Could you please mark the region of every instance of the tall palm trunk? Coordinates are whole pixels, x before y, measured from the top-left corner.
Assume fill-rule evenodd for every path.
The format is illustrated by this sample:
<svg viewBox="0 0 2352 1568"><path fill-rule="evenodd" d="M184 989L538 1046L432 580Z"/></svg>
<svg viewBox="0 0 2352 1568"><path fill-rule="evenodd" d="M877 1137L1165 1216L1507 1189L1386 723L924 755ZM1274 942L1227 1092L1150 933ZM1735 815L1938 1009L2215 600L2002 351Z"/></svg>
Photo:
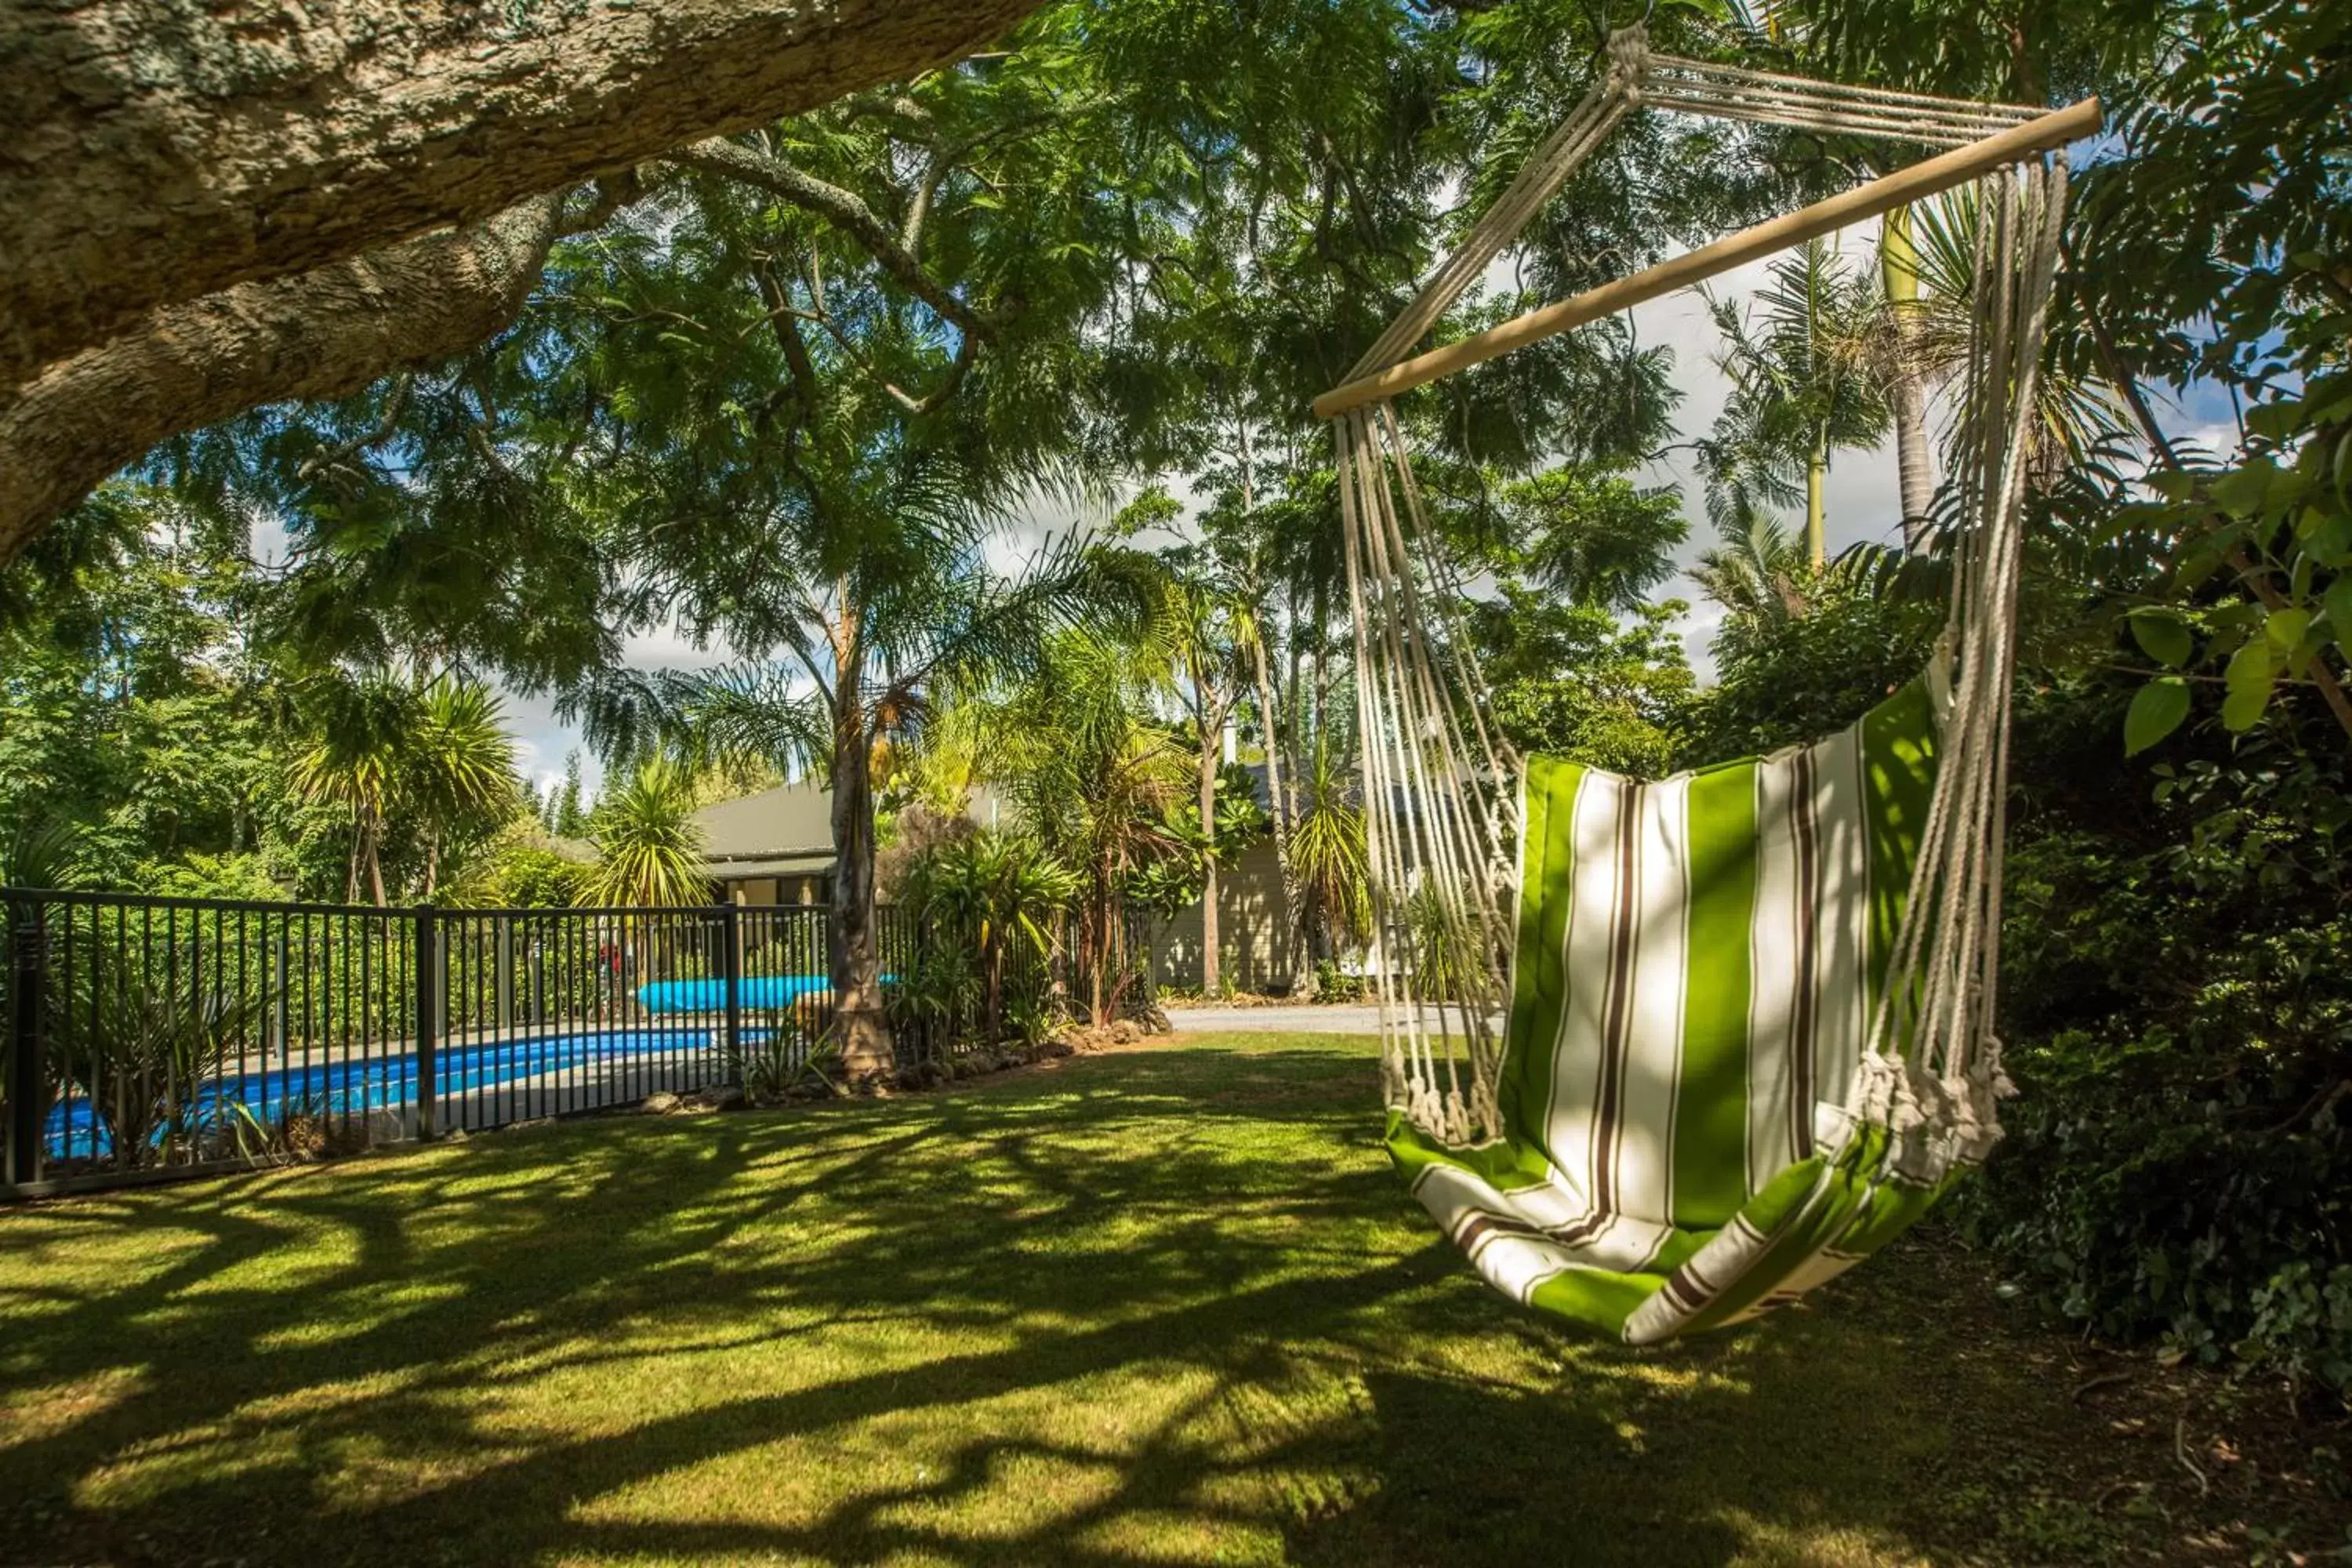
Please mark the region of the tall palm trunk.
<svg viewBox="0 0 2352 1568"><path fill-rule="evenodd" d="M1299 902L1298 889L1292 867L1289 810L1282 785L1281 752L1274 687L1262 637L1253 639L1257 692L1265 734L1266 780L1275 850L1284 899L1282 922L1277 929L1278 955L1293 950Z"/></svg>
<svg viewBox="0 0 2352 1568"><path fill-rule="evenodd" d="M1818 439L1808 459L1806 487L1808 561L1817 570L1825 564L1826 557L1824 489L1828 457L1826 438Z"/></svg>
<svg viewBox="0 0 2352 1568"><path fill-rule="evenodd" d="M1203 994L1213 994L1221 989L1218 873L1215 858L1214 799L1219 757L1217 731L1222 728L1220 709L1204 688L1201 710L1202 728L1198 788L1202 840L1203 888L1202 898L1202 969Z"/></svg>
<svg viewBox="0 0 2352 1568"><path fill-rule="evenodd" d="M1903 531L1906 549L1919 549L1927 531L1927 518L1933 500L1935 478L1927 431L1926 395L1914 348L1919 297L1917 264L1909 208L1900 208L1885 216L1881 231L1881 269L1891 313L1895 363L1889 400L1895 431Z"/></svg>
<svg viewBox="0 0 2352 1568"><path fill-rule="evenodd" d="M843 660L835 689L832 816L835 864L828 933L830 973L835 1006L835 1028L845 1076L852 1088L874 1088L896 1070L895 1044L881 994L876 868L875 808L871 779L873 732L867 722L855 662Z"/></svg>

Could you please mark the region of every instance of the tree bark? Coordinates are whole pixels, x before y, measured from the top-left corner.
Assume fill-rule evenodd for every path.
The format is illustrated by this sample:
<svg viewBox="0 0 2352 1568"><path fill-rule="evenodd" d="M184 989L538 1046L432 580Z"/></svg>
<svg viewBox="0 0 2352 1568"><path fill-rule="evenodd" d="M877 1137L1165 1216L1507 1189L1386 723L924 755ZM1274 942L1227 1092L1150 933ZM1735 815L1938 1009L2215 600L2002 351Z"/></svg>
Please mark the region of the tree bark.
<svg viewBox="0 0 2352 1568"><path fill-rule="evenodd" d="M423 366L467 350L510 323L530 294L557 230L560 198L541 195L466 229L443 232L291 278L239 285L201 300L155 310L133 331L50 366L0 408L0 565L105 479L173 436L233 416L268 400L343 396L397 369Z"/></svg>
<svg viewBox="0 0 2352 1568"><path fill-rule="evenodd" d="M0 388L135 327L149 311L244 283L303 274L436 229L473 225L516 204L709 136L730 133L961 56L1033 8L1037 0L661 0L520 7L463 0L319 0L295 6L228 0L52 0L0 9Z"/></svg>
<svg viewBox="0 0 2352 1568"><path fill-rule="evenodd" d="M1806 534L1809 564L1818 570L1826 563L1825 516L1825 480L1828 458L1826 446L1820 446L1809 457L1806 481Z"/></svg>
<svg viewBox="0 0 2352 1568"><path fill-rule="evenodd" d="M1268 792L1273 837L1284 903L1282 921L1276 931L1281 952L1291 957L1292 984L1297 986L1300 966L1296 960L1300 897L1293 868L1290 845L1291 822L1283 784L1282 749L1273 681L1262 636L1253 640L1257 692L1265 731Z"/></svg>
<svg viewBox="0 0 2352 1568"><path fill-rule="evenodd" d="M832 823L835 858L832 908L828 929L829 959L843 1072L850 1088L863 1091L883 1085L896 1070L895 1042L881 994L876 871L876 823L871 778L872 738L855 671L844 665L835 686L835 737L833 765Z"/></svg>
<svg viewBox="0 0 2352 1568"><path fill-rule="evenodd" d="M1202 984L1204 997L1216 995L1222 985L1218 900L1218 874L1215 855L1214 805L1222 714L1211 693L1204 690L1202 712L1202 753L1199 770L1198 793L1203 847L1203 889L1202 898Z"/></svg>
<svg viewBox="0 0 2352 1568"><path fill-rule="evenodd" d="M1903 534L1906 550L1920 549L1927 531L1927 516L1933 502L1935 478L1927 434L1926 393L1914 352L1919 294L1916 252L1912 237L1910 210L1905 207L1887 214L1881 226L1881 270L1889 307L1895 363L1889 390L1895 434Z"/></svg>

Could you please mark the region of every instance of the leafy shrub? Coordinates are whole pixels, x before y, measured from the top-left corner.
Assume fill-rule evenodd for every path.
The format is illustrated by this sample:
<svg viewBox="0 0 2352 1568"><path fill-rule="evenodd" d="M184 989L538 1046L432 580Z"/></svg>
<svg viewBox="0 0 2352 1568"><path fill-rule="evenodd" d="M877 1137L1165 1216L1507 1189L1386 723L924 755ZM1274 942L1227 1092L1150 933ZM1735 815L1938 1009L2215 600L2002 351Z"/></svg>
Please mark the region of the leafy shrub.
<svg viewBox="0 0 2352 1568"><path fill-rule="evenodd" d="M973 1035L984 1045L1003 1039L1008 1026L1022 1037L1050 1029L1052 965L1062 924L1078 892L1077 878L1029 837L985 829L932 844L907 866L900 885L901 904L922 933L892 991L896 1021L946 1047Z"/></svg>
<svg viewBox="0 0 2352 1568"><path fill-rule="evenodd" d="M2003 1110L2008 1136L1953 1207L1965 1234L1996 1253L2046 1303L2099 1332L2121 1338L2163 1335L2179 1352L2212 1363L2235 1359L2292 1379L2340 1385L2352 1354L2345 1302L2352 1283L2352 814L2339 737L2318 726L2301 735L2288 712L2245 737L2184 730L2144 762L2125 763L2120 736L2131 687L2121 679L2056 680L2039 675L2023 684L2017 714L2000 1028L2019 1096ZM1724 656L1722 680L1696 701L1691 763L1767 750L1835 731L1918 668L1934 616L1864 597L1832 582L1815 584L1806 616L1749 626Z"/></svg>
<svg viewBox="0 0 2352 1568"><path fill-rule="evenodd" d="M1806 578L1807 610L1800 616L1739 626L1738 636L1718 639L1719 680L1692 701L1679 766L1695 766L1761 752L1832 733L1853 721L1922 671L1942 616L1939 605L1878 599L1836 574Z"/></svg>
<svg viewBox="0 0 2352 1568"><path fill-rule="evenodd" d="M2288 731L2170 747L2154 775L2115 763L2116 690L2044 691L2020 710L2019 825L2007 879L2002 1029L2020 1096L2003 1113L2010 1135L1958 1206L1964 1225L2064 1313L2116 1337L2160 1332L2180 1352L2211 1363L2235 1357L2292 1377L2340 1384L2352 1359L2352 909L2351 806L2331 756L2305 752Z"/></svg>
<svg viewBox="0 0 2352 1568"><path fill-rule="evenodd" d="M1315 967L1315 984L1314 999L1322 1005L1360 1001L1365 990L1361 976L1350 975L1342 972L1336 960L1327 957L1317 961Z"/></svg>

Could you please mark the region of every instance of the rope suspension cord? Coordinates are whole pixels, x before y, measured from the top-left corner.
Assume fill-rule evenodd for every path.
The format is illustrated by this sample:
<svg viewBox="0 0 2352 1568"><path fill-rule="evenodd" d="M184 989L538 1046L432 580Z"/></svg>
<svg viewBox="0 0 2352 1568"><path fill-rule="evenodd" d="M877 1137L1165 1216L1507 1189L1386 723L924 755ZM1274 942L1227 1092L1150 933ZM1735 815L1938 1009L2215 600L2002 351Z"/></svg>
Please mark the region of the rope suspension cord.
<svg viewBox="0 0 2352 1568"><path fill-rule="evenodd" d="M1893 1127L1938 1123L1970 1148L1994 1135L1995 1053L1972 1049L1990 1025L2000 910L2000 836L2022 497L2034 379L2065 202L2065 159L2041 159L2099 124L2095 100L2053 112L1820 82L1651 53L1638 27L1609 39L1602 79L1548 138L1340 385L1314 403L1336 427L1367 799L1367 842L1381 912L1381 954L1371 969L1383 1016L1383 1066L1391 1101L1423 1130L1458 1146L1499 1138L1498 1086L1510 977L1522 761L1486 722L1486 689L1461 626L1430 624L1430 605L1452 605L1455 576L1431 527L1390 396L1459 368L1969 180L1986 185L1964 458L1954 481L1969 517L1952 578L1952 617L1937 659L1960 670L1945 715L1945 763L1921 841L1919 881L1900 923L1886 1002L1873 1015L1866 1092L1854 1109ZM1932 160L1425 356L1411 352L1630 112L1643 107L1953 148Z"/></svg>

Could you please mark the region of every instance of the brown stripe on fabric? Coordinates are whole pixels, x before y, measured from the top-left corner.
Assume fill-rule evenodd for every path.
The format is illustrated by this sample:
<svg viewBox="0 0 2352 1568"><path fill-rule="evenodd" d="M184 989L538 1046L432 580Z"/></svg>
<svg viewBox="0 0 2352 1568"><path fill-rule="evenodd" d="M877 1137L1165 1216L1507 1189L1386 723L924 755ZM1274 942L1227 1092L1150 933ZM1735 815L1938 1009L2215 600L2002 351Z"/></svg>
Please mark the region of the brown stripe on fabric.
<svg viewBox="0 0 2352 1568"><path fill-rule="evenodd" d="M1471 1210L1456 1229L1454 1238L1458 1246L1467 1252L1475 1252L1480 1242L1492 1237L1513 1236L1528 1239L1547 1239L1546 1233L1535 1226L1515 1219L1481 1210Z"/></svg>
<svg viewBox="0 0 2352 1568"><path fill-rule="evenodd" d="M1602 1215L1613 1215L1616 1205L1615 1191L1624 1068L1632 1009L1633 973L1639 931L1639 904L1636 860L1640 809L1647 786L1629 782L1620 791L1616 856L1616 887L1610 973L1602 1030L1602 1047L1594 1142L1594 1209Z"/></svg>
<svg viewBox="0 0 2352 1568"><path fill-rule="evenodd" d="M1669 1275L1663 1289L1675 1306L1685 1314L1696 1313L1716 1293L1716 1288L1695 1268L1696 1258L1687 1261Z"/></svg>
<svg viewBox="0 0 2352 1568"><path fill-rule="evenodd" d="M1493 1241L1502 1241L1507 1237L1523 1241L1545 1241L1548 1237L1532 1225L1524 1225L1490 1213L1473 1213L1469 1219L1454 1236L1454 1243L1471 1262L1477 1262L1477 1257Z"/></svg>
<svg viewBox="0 0 2352 1568"><path fill-rule="evenodd" d="M1796 865L1796 974L1790 1049L1791 1144L1796 1160L1810 1158L1813 1151L1814 1045L1818 1012L1817 929L1820 876L1815 816L1814 754L1809 750L1799 752L1793 761L1790 804Z"/></svg>

